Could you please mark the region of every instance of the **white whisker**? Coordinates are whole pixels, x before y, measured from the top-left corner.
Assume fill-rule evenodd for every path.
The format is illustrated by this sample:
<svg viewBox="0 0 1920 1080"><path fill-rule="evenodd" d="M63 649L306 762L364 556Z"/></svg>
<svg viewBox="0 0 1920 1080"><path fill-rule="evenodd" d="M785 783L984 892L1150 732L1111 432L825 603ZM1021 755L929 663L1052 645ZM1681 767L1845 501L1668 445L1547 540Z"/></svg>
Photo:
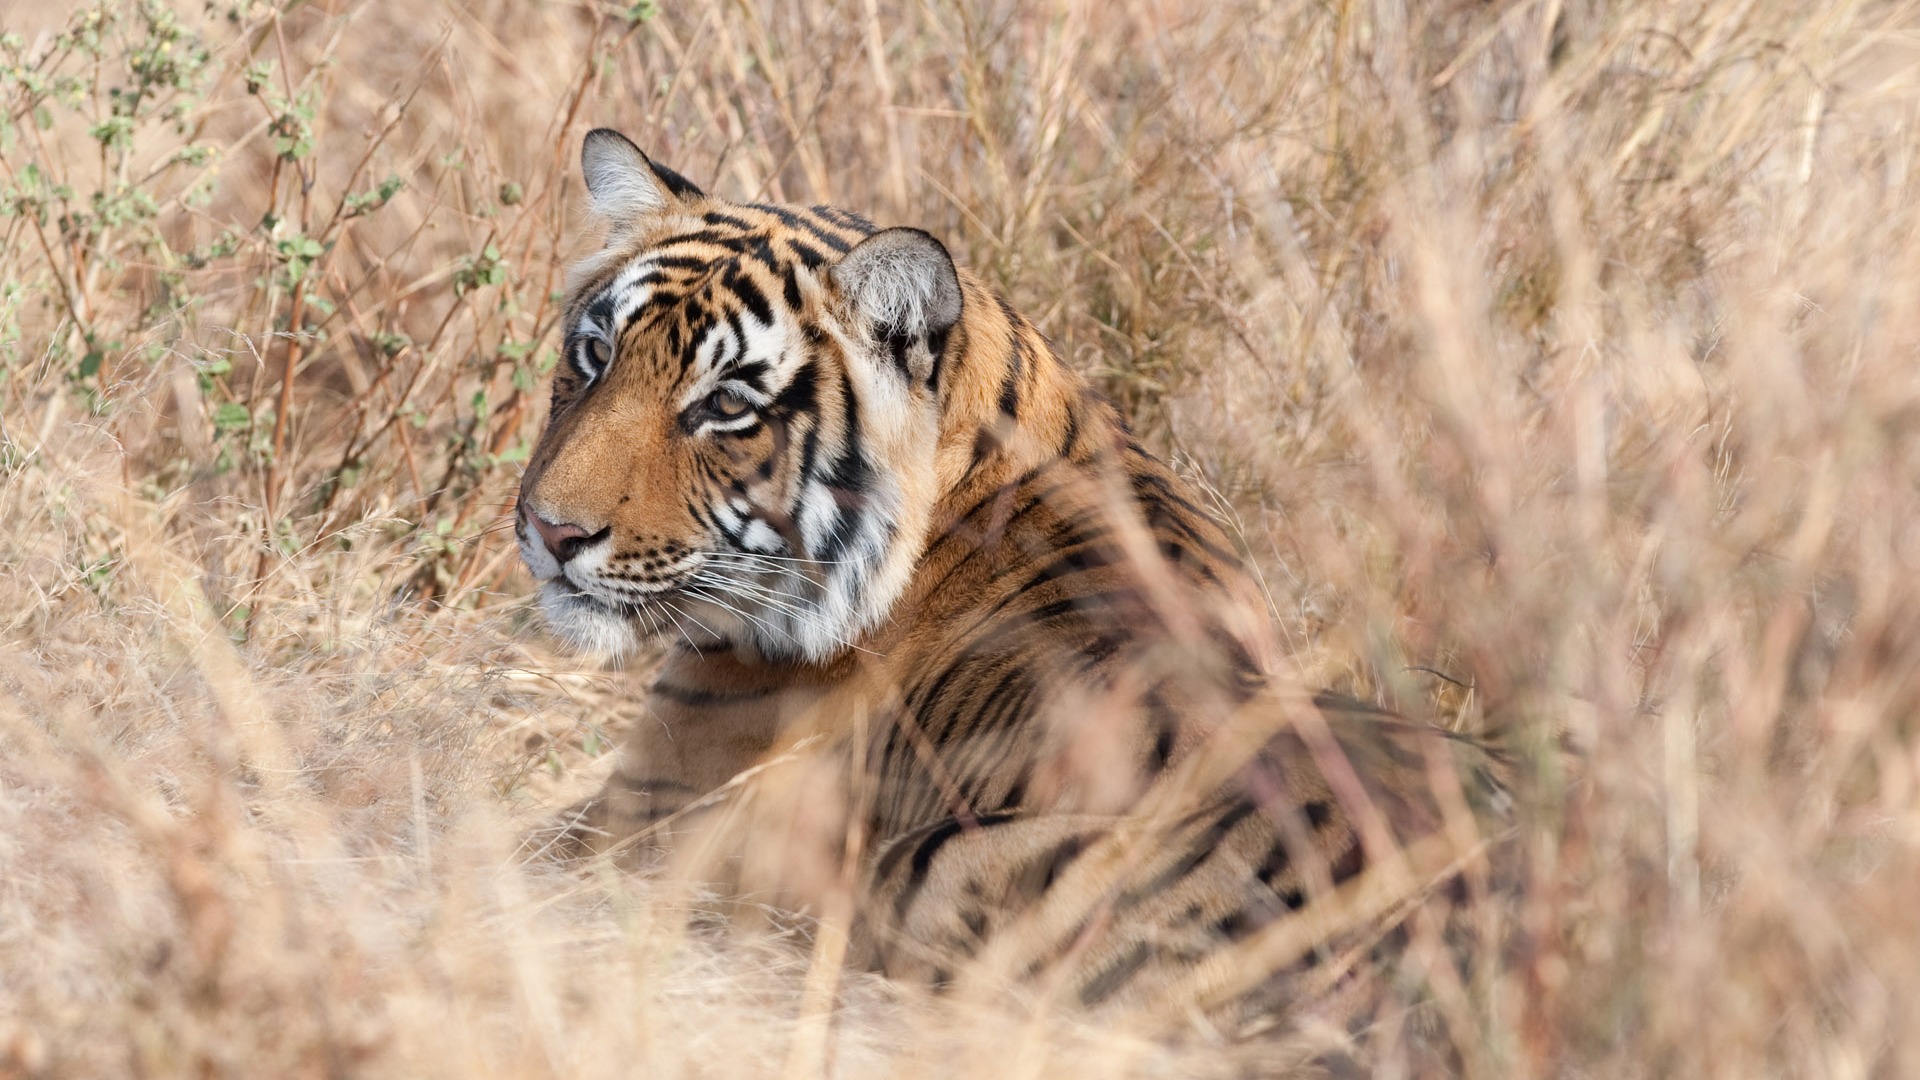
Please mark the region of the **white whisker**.
<svg viewBox="0 0 1920 1080"><path fill-rule="evenodd" d="M790 633L772 625L760 618L695 585L690 585L687 590L689 594L700 598L753 624L762 628L770 633L775 633L792 641L799 640Z"/></svg>
<svg viewBox="0 0 1920 1080"><path fill-rule="evenodd" d="M690 648L698 648L683 624L681 624L676 614L676 608L669 602L663 599L657 601L663 614L670 619Z"/></svg>
<svg viewBox="0 0 1920 1080"><path fill-rule="evenodd" d="M801 598L780 592L761 583L750 580L728 578L712 573L710 568L703 567L693 575L686 587L691 591L697 590L705 600L755 623L792 641L800 640L793 633L772 627L730 603L729 599L782 612L800 629L820 634L835 645L867 652L842 635L835 633L821 619L818 611Z"/></svg>
<svg viewBox="0 0 1920 1080"><path fill-rule="evenodd" d="M750 580L732 580L705 574L696 574L692 581L744 599L755 599L786 613L803 622L812 619L815 613L799 599Z"/></svg>
<svg viewBox="0 0 1920 1080"><path fill-rule="evenodd" d="M721 555L709 555L707 559L708 565L746 572L775 574L795 578L816 586L822 585L824 574L810 573L805 569L793 566L761 562L755 558Z"/></svg>

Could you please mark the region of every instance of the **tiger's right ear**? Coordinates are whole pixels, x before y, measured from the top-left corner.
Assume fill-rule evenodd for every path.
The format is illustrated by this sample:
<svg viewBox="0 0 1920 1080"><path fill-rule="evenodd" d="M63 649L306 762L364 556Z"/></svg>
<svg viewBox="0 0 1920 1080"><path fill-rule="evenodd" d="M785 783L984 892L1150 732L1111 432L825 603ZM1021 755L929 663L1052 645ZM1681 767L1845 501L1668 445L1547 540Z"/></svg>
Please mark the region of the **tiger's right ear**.
<svg viewBox="0 0 1920 1080"><path fill-rule="evenodd" d="M942 357L949 333L962 316L963 292L953 260L944 245L924 231L906 226L876 231L847 252L831 270L831 278L892 353L896 364L914 380L931 381Z"/></svg>
<svg viewBox="0 0 1920 1080"><path fill-rule="evenodd" d="M702 198L705 193L675 172L652 162L632 141L613 129L601 128L588 132L582 147L582 168L593 213L620 228L635 221L668 210L677 203Z"/></svg>

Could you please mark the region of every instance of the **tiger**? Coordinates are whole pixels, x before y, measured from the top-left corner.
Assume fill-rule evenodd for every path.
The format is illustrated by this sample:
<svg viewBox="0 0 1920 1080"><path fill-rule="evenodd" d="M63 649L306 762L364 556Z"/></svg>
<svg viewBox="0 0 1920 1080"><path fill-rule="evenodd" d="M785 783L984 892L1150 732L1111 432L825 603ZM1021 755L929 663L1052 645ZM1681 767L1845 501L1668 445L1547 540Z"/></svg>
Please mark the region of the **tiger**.
<svg viewBox="0 0 1920 1080"><path fill-rule="evenodd" d="M575 855L717 851L744 883L756 871L796 909L823 905L835 882L854 883L845 959L939 994L988 987L1085 1010L1227 1017L1242 1025L1305 1009L1400 933L1413 909L1464 887L1506 812L1501 760L1491 747L1286 678L1265 601L1223 521L1005 297L962 268L934 235L832 207L736 202L709 194L604 127L586 135L580 160L590 210L606 238L570 271L551 406L518 488L513 528L547 625L568 644L599 655L665 650L611 779L567 818L566 844Z"/></svg>

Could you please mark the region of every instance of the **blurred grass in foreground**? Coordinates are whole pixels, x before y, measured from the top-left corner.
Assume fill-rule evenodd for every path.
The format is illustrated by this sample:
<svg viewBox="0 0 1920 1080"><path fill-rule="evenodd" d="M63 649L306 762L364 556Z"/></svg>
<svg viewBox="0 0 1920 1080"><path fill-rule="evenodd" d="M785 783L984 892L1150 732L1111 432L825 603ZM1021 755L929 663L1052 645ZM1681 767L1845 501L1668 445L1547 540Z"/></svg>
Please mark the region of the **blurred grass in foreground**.
<svg viewBox="0 0 1920 1080"><path fill-rule="evenodd" d="M829 1014L804 995L804 951L689 933L683 902L633 880L569 877L512 863L518 830L593 781L609 741L638 714L635 678L555 654L533 626L503 515L542 409L566 258L584 246L574 159L585 128L613 124L692 179L729 196L836 203L935 232L1039 321L1232 514L1302 673L1506 738L1527 762L1523 900L1503 920L1505 966L1443 998L1444 1030L1469 1075L1895 1076L1920 1074L1920 720L1920 29L1910 2L1160 3L585 3L11 4L0 9L0 1075L1209 1076L1232 1066L1218 1047L1156 1048L1059 1019L932 1015L859 978ZM1396 1076L1400 1030L1388 1017L1354 1053ZM1402 978L1430 982L1444 957L1414 957Z"/></svg>

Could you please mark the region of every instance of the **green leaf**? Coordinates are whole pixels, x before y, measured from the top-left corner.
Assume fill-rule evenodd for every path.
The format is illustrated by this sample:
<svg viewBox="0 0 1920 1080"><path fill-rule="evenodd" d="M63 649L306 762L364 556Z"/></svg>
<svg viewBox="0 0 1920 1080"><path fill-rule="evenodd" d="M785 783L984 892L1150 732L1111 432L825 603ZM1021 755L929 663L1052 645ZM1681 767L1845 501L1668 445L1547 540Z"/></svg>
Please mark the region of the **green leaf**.
<svg viewBox="0 0 1920 1080"><path fill-rule="evenodd" d="M223 402L216 407L213 414L214 425L217 432L226 433L247 427L251 421L251 416L245 405L237 402Z"/></svg>
<svg viewBox="0 0 1920 1080"><path fill-rule="evenodd" d="M374 191L346 195L344 202L345 217L352 218L367 214L384 206L404 187L405 183L399 176L388 176Z"/></svg>

